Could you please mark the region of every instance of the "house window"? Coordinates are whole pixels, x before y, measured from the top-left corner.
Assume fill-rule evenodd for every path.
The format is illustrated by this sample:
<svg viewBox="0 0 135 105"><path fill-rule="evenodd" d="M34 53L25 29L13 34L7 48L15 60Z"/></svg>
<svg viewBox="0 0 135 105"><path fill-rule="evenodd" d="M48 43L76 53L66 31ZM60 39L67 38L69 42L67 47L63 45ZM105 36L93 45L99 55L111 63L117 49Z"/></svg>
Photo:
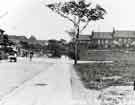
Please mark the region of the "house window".
<svg viewBox="0 0 135 105"><path fill-rule="evenodd" d="M131 38L128 38L128 43L131 43Z"/></svg>
<svg viewBox="0 0 135 105"><path fill-rule="evenodd" d="M126 43L127 43L127 40L129 39L123 39L123 42Z"/></svg>
<svg viewBox="0 0 135 105"><path fill-rule="evenodd" d="M105 40L105 43L108 44L108 40Z"/></svg>
<svg viewBox="0 0 135 105"><path fill-rule="evenodd" d="M100 42L102 41L98 40L98 44L102 43Z"/></svg>
<svg viewBox="0 0 135 105"><path fill-rule="evenodd" d="M104 40L102 40L102 45L104 45Z"/></svg>
<svg viewBox="0 0 135 105"><path fill-rule="evenodd" d="M123 40L120 38L117 40L121 42Z"/></svg>

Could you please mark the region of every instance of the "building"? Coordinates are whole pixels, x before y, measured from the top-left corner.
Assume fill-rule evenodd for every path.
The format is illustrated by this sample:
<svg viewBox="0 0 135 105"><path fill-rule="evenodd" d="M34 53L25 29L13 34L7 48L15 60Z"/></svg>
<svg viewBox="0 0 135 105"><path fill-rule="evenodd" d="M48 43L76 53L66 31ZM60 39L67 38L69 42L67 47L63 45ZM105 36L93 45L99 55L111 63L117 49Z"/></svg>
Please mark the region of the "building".
<svg viewBox="0 0 135 105"><path fill-rule="evenodd" d="M94 48L92 47L97 48L107 48L111 47L113 41L113 37L112 32L92 32L91 39L92 43L91 41L91 46L89 47L91 47Z"/></svg>
<svg viewBox="0 0 135 105"><path fill-rule="evenodd" d="M135 31L114 31L113 38L114 41L117 42L119 47L131 47L135 46Z"/></svg>
<svg viewBox="0 0 135 105"><path fill-rule="evenodd" d="M27 42L27 40L28 40L26 36L20 36L12 35L8 35L9 40L13 41L15 44L19 44L21 40L22 41Z"/></svg>
<svg viewBox="0 0 135 105"><path fill-rule="evenodd" d="M119 30L114 30L111 32L94 32L94 31L89 35L80 35L78 40L80 44L80 45L84 45L85 47L94 48L112 48L116 47L123 48L135 47L135 31L131 31Z"/></svg>
<svg viewBox="0 0 135 105"><path fill-rule="evenodd" d="M36 40L39 42L37 43L43 46L47 46L48 45L48 41L46 40Z"/></svg>
<svg viewBox="0 0 135 105"><path fill-rule="evenodd" d="M91 45L91 35L79 35L78 41L80 46L83 47L87 47L88 49L89 45Z"/></svg>
<svg viewBox="0 0 135 105"><path fill-rule="evenodd" d="M2 46L3 40L3 35L5 31L2 29L0 29L0 60L3 59L7 58L4 50L3 49L3 44Z"/></svg>

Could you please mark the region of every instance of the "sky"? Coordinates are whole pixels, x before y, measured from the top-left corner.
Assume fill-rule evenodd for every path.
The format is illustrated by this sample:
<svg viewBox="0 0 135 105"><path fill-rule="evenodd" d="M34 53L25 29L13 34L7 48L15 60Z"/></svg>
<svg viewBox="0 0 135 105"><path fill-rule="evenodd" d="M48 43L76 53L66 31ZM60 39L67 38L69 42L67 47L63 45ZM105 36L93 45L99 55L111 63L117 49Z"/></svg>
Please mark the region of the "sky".
<svg viewBox="0 0 135 105"><path fill-rule="evenodd" d="M71 38L64 32L72 28L72 24L65 19L64 19L43 5L50 3L58 2L64 0L0 0L0 28L4 29L8 35L24 35L28 37L32 36L33 35L38 39L44 40L53 39L59 39L63 38L68 40ZM135 1L133 0L86 0L88 1L99 4L108 11L107 12L107 13L104 20L97 21L95 22L91 22L88 27L84 30L83 34L90 34L91 30L98 31L112 31L113 27L117 30L135 30L135 15L134 11L135 9L135 5L134 7Z"/></svg>

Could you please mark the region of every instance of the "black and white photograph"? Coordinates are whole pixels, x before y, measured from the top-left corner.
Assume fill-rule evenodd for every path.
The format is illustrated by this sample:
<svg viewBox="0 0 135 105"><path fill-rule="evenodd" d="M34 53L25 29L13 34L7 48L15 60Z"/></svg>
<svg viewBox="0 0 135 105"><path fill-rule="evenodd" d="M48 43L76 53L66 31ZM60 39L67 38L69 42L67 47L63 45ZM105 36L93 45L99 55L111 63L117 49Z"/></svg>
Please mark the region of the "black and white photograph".
<svg viewBox="0 0 135 105"><path fill-rule="evenodd" d="M135 0L0 0L0 105L135 105L135 12L134 14L135 6Z"/></svg>

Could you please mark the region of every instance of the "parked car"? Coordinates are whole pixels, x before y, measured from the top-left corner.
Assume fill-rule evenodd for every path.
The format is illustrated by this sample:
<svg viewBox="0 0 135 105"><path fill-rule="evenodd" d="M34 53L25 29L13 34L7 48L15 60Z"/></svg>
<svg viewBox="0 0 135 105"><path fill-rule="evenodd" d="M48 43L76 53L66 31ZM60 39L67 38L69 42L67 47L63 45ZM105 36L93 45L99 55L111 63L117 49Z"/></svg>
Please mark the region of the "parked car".
<svg viewBox="0 0 135 105"><path fill-rule="evenodd" d="M8 56L9 61L12 62L12 61L17 62L17 52L15 51L11 51Z"/></svg>

